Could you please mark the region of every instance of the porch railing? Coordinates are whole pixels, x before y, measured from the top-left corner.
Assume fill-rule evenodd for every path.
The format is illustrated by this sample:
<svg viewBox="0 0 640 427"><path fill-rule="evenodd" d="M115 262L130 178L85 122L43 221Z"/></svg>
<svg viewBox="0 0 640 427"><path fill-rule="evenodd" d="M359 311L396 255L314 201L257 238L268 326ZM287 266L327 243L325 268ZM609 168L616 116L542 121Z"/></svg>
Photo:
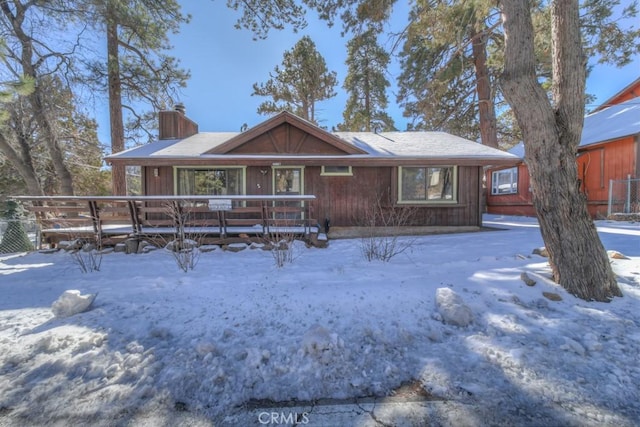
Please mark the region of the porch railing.
<svg viewBox="0 0 640 427"><path fill-rule="evenodd" d="M25 196L13 197L25 205L26 209L34 214L40 226L43 240L83 236L101 239L118 236L150 236L175 233L177 229L188 234L226 237L232 235L267 235L284 231L306 235L317 232L316 221L313 217L314 195L261 196L235 196L228 196Z"/></svg>

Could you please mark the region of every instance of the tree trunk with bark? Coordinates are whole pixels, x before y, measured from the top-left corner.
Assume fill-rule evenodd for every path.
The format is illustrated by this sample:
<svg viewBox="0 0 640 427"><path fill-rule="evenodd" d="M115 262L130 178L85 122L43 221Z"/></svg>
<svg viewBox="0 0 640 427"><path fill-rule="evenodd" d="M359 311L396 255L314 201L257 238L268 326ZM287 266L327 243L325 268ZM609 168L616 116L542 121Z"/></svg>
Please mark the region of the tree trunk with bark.
<svg viewBox="0 0 640 427"><path fill-rule="evenodd" d="M537 80L533 42L534 33L530 12L530 3L526 0L503 0L500 2L505 36L505 66L502 81L504 95L511 106L522 132L525 146L525 161L529 169L533 201L537 214L543 239L548 252L554 279L572 294L586 300L608 301L621 294L604 248L587 209L586 200L579 188L576 155L581 136L584 117L584 96L586 72L580 37L579 8L577 0L552 1L553 84L553 104Z"/></svg>
<svg viewBox="0 0 640 427"><path fill-rule="evenodd" d="M125 146L124 139L124 132L120 73L119 58L119 48L117 15L114 9L113 3L109 1L107 7L107 14L106 18L107 28L107 56L108 88L111 144L111 150L113 154L124 150ZM112 195L127 195L126 174L126 167L121 165L112 165Z"/></svg>
<svg viewBox="0 0 640 427"><path fill-rule="evenodd" d="M44 195L44 192L37 177L30 154L29 150L21 140L20 142L21 154L12 147L7 140L4 134L0 133L0 152L5 156L20 175L24 182L25 183L28 195L39 196Z"/></svg>
<svg viewBox="0 0 640 427"><path fill-rule="evenodd" d="M0 8L11 25L15 36L20 44L20 64L24 75L30 77L35 83L33 91L27 96L34 113L34 118L45 138L51 161L59 181L59 190L61 195L73 195L72 175L64 162L64 157L57 131L53 122L50 118L42 94L42 88L40 84L37 66L38 61L34 62L33 38L22 29L27 10L32 4L23 4L16 2L13 9L5 2L0 2Z"/></svg>
<svg viewBox="0 0 640 427"><path fill-rule="evenodd" d="M476 89L478 96L478 103L479 121L482 145L498 148L497 129L497 123L495 110L495 106L492 94L491 85L487 63L486 47L487 35L483 33L472 33L472 49L476 79Z"/></svg>

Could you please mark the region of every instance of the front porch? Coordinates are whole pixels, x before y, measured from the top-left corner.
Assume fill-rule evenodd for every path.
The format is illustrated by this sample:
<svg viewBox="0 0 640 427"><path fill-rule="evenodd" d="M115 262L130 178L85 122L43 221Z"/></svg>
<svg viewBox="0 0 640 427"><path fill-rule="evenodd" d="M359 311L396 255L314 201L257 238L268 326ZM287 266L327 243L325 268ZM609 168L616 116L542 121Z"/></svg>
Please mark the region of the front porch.
<svg viewBox="0 0 640 427"><path fill-rule="evenodd" d="M40 226L40 235L37 243L39 247L47 246L54 247L61 241L82 238L103 246L111 246L130 238L155 241L169 240L174 236L191 239L203 244L222 244L240 240L262 240L279 236L288 236L301 238L313 245L318 244L319 228L313 214L314 195L260 196L75 196L21 196L14 199L23 203L28 211L34 214Z"/></svg>

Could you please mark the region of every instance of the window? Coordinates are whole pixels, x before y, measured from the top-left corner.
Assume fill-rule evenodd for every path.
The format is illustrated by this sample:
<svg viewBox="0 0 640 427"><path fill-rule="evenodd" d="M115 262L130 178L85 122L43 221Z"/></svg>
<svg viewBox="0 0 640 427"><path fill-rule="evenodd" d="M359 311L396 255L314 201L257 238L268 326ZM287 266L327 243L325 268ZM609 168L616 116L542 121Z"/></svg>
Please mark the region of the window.
<svg viewBox="0 0 640 427"><path fill-rule="evenodd" d="M322 166L321 175L328 176L351 176L353 175L351 166Z"/></svg>
<svg viewBox="0 0 640 427"><path fill-rule="evenodd" d="M176 176L176 194L181 195L241 195L245 193L244 186L244 168L178 168Z"/></svg>
<svg viewBox="0 0 640 427"><path fill-rule="evenodd" d="M399 203L409 203L456 202L457 196L456 192L457 180L457 168L453 166L445 166L441 167L399 167Z"/></svg>
<svg viewBox="0 0 640 427"><path fill-rule="evenodd" d="M492 172L492 183L491 194L494 195L513 194L518 192L518 170L517 166L512 168Z"/></svg>

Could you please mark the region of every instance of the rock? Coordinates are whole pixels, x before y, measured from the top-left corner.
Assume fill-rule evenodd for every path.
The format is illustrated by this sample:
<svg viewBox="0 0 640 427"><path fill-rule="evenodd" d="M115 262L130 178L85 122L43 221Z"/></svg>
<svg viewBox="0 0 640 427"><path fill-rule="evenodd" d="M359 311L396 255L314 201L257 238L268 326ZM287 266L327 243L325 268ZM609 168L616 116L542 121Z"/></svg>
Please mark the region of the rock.
<svg viewBox="0 0 640 427"><path fill-rule="evenodd" d="M133 254L138 253L139 240L135 239L127 239L125 242L126 254Z"/></svg>
<svg viewBox="0 0 640 427"><path fill-rule="evenodd" d="M185 239L181 242L177 240L173 240L167 243L165 249L173 252L177 252L185 250L190 250L195 248L198 246L196 241L189 239Z"/></svg>
<svg viewBox="0 0 640 427"><path fill-rule="evenodd" d="M49 249L42 249L38 251L38 253L45 254L52 254L57 252L61 249L57 248L51 248Z"/></svg>
<svg viewBox="0 0 640 427"><path fill-rule="evenodd" d="M71 241L61 241L57 244L59 248L64 250L69 251L79 250L84 246L85 242L83 239L75 239Z"/></svg>
<svg viewBox="0 0 640 427"><path fill-rule="evenodd" d="M543 257L548 258L549 256L547 249L545 247L541 247L539 248L535 248L532 252L532 254L538 255Z"/></svg>
<svg viewBox="0 0 640 427"><path fill-rule="evenodd" d="M53 303L51 308L55 317L68 317L88 310L98 294L91 294L81 295L80 290L67 290Z"/></svg>
<svg viewBox="0 0 640 427"><path fill-rule="evenodd" d="M464 302L461 297L449 288L440 288L436 290L436 297L435 299L436 307L444 322L452 325L464 327L472 323L473 319L473 311Z"/></svg>
<svg viewBox="0 0 640 427"><path fill-rule="evenodd" d="M562 298L559 294L555 293L548 292L544 292L542 293L544 297L552 301L561 301L562 299Z"/></svg>
<svg viewBox="0 0 640 427"><path fill-rule="evenodd" d="M114 248L114 252L119 253L125 253L126 251L126 245L123 243L117 243Z"/></svg>
<svg viewBox="0 0 640 427"><path fill-rule="evenodd" d="M248 246L244 243L234 243L224 246L224 249L231 252L239 252L245 250Z"/></svg>
<svg viewBox="0 0 640 427"><path fill-rule="evenodd" d="M137 253L140 254L147 252L145 250L146 247L150 246L150 243L144 240L138 242Z"/></svg>
<svg viewBox="0 0 640 427"><path fill-rule="evenodd" d="M532 287L533 285L534 287L537 282L530 277L526 272L522 272L520 276L521 279L526 285Z"/></svg>
<svg viewBox="0 0 640 427"><path fill-rule="evenodd" d="M614 250L611 250L607 251L608 256L613 259L630 259L630 258L619 252Z"/></svg>
<svg viewBox="0 0 640 427"><path fill-rule="evenodd" d="M200 252L205 253L212 252L218 250L220 247L217 245L203 245L199 247Z"/></svg>

